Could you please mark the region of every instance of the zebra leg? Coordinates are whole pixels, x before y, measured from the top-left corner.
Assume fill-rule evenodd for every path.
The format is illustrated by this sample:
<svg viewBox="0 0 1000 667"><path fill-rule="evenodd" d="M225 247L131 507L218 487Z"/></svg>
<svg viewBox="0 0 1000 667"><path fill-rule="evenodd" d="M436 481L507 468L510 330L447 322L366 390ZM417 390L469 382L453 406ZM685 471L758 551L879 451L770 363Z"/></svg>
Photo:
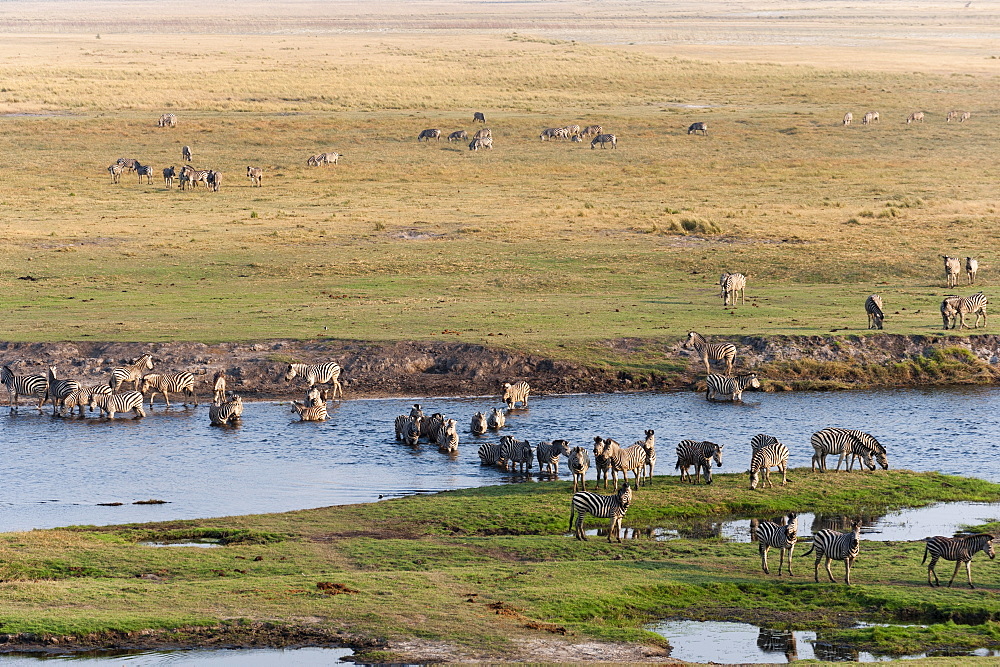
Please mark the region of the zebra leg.
<svg viewBox="0 0 1000 667"><path fill-rule="evenodd" d="M950 581L948 585L949 589L952 586L954 579L957 574L958 570L962 563L962 562L959 558L956 562L954 571ZM970 574L970 585L971 583L971 572Z"/></svg>
<svg viewBox="0 0 1000 667"><path fill-rule="evenodd" d="M580 511L577 515L576 528L575 534L577 539L583 541L587 541L587 537L584 533L583 526L584 516L584 512Z"/></svg>
<svg viewBox="0 0 1000 667"><path fill-rule="evenodd" d="M847 586L851 586L850 575L851 568L854 559L850 557L845 559L845 583Z"/></svg>
<svg viewBox="0 0 1000 667"><path fill-rule="evenodd" d="M836 583L836 582L832 574L831 568L831 564L832 558L826 555L826 559L825 566L831 583Z"/></svg>
<svg viewBox="0 0 1000 667"><path fill-rule="evenodd" d="M787 564L787 569L789 576L794 576L791 569L792 557L793 552L795 544L793 544L786 550L788 551ZM779 565L779 576L781 572Z"/></svg>
<svg viewBox="0 0 1000 667"><path fill-rule="evenodd" d="M136 419L136 420L144 418L146 414L142 408L141 403L135 407L134 410L136 416L132 419Z"/></svg>
<svg viewBox="0 0 1000 667"><path fill-rule="evenodd" d="M787 478L786 474L787 470L787 465L788 464L784 465L780 468L782 475L782 481L781 485L784 486L787 484Z"/></svg>
<svg viewBox="0 0 1000 667"><path fill-rule="evenodd" d="M621 517L612 516L608 534L608 539L609 543L612 542L612 535L618 543L622 543L620 531Z"/></svg>
<svg viewBox="0 0 1000 667"><path fill-rule="evenodd" d="M817 551L817 555L815 560L814 569L814 577L815 583L819 583L818 576L818 571L819 565L822 557Z"/></svg>
<svg viewBox="0 0 1000 667"><path fill-rule="evenodd" d="M770 574L767 561L767 554L770 547L763 542L759 542L759 547L762 569L765 574Z"/></svg>
<svg viewBox="0 0 1000 667"><path fill-rule="evenodd" d="M928 584L932 587L936 586L940 586L940 582L937 576L935 568L938 560L938 556L932 556L931 560L928 566ZM934 579L934 583L932 583L931 575L933 574Z"/></svg>
<svg viewBox="0 0 1000 667"><path fill-rule="evenodd" d="M971 560L965 562L965 565L967 573L967 577L970 589L976 589L972 582L971 575Z"/></svg>

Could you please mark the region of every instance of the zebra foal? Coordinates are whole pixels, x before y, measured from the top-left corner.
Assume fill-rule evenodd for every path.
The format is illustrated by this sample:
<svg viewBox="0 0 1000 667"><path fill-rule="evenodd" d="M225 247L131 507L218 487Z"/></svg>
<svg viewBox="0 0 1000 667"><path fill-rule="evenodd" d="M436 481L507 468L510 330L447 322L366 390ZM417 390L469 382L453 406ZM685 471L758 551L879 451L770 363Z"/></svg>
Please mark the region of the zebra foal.
<svg viewBox="0 0 1000 667"><path fill-rule="evenodd" d="M956 562L955 569L947 587L951 587L960 565L964 564L967 572L967 577L970 588L975 589L971 577L971 560L976 553L981 550L993 560L995 556L992 542L993 536L989 534L979 534L952 538L938 536L925 538L925 551L922 563L926 562L928 554L932 557L928 567L928 585L941 587L934 567L940 558ZM931 583L932 573L935 583Z"/></svg>
<svg viewBox="0 0 1000 667"><path fill-rule="evenodd" d="M711 372L709 360L725 361L726 367L725 375L731 375L736 352L735 344L728 343L708 343L704 336L691 330L683 347L694 350L701 358L705 366L707 374Z"/></svg>
<svg viewBox="0 0 1000 667"><path fill-rule="evenodd" d="M706 378L706 400L713 401L717 395L733 402L741 402L743 392L749 388L759 389L761 385L755 373L750 373L733 376L726 376L715 374L709 374Z"/></svg>
<svg viewBox="0 0 1000 667"><path fill-rule="evenodd" d="M882 298L877 294L873 294L868 296L865 302L865 308L868 318L868 330L874 329L883 330L884 312Z"/></svg>
<svg viewBox="0 0 1000 667"><path fill-rule="evenodd" d="M844 533L828 529L822 530L814 534L811 547L803 556L815 552L814 575L815 582L819 584L818 571L820 561L825 558L825 567L831 582L836 583L831 570L831 560L840 560L845 562L845 585L851 585L850 576L851 568L859 553L861 521L854 521L852 525L852 531Z"/></svg>
<svg viewBox="0 0 1000 667"><path fill-rule="evenodd" d="M780 554L778 576L781 576L786 551L788 555L787 564L787 569L789 576L794 576L791 569L792 555L797 539L797 514L789 513L781 525L770 521L762 521L756 527L755 538L758 542L759 551L762 569L765 574L770 574L767 559L767 555L770 548L778 549Z"/></svg>
<svg viewBox="0 0 1000 667"><path fill-rule="evenodd" d="M632 501L632 489L626 480L615 494L606 496L590 492L583 491L574 493L571 500L571 510L569 528L574 530L574 514L576 514L575 529L575 539L586 541L587 539L584 533L583 524L586 514L590 514L597 518L610 518L611 522L608 531L608 541L612 542L612 535L620 544L621 540L620 533L621 523Z"/></svg>

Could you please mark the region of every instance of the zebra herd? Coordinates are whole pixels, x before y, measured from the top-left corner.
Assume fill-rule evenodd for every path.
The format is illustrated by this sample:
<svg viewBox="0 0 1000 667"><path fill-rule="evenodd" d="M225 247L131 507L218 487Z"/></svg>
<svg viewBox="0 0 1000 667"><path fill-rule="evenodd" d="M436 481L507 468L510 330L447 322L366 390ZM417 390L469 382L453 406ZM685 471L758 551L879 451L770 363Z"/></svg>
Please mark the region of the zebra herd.
<svg viewBox="0 0 1000 667"><path fill-rule="evenodd" d="M966 297L955 295L946 295L939 306L944 330L956 329L980 328L980 317L985 327L987 323L986 307L989 299L980 291ZM882 330L885 316L882 298L880 294L872 294L867 297L864 307L868 318L868 328ZM948 288L957 287L964 263L958 257L942 255L946 280ZM965 257L964 268L968 285L975 284L978 272L979 264L977 258ZM966 317L974 314L976 318L972 328L966 322Z"/></svg>
<svg viewBox="0 0 1000 667"><path fill-rule="evenodd" d="M946 116L946 122L950 123L953 119L959 122L964 122L971 118L971 112L966 111L950 110ZM878 111L868 111L862 118L862 124L867 125L875 124L880 122L880 115ZM916 122L923 123L925 116L924 111L916 111L909 114L905 120L906 125ZM842 123L845 126L851 125L854 117L852 112L847 112L843 118Z"/></svg>
<svg viewBox="0 0 1000 667"><path fill-rule="evenodd" d="M690 331L682 347L692 349L705 365L706 375L705 383L706 387L705 394L706 400L711 401L719 399L740 402L742 398L742 393L748 389L760 389L761 385L756 373L751 372L736 375L732 375L734 362L737 351L735 345L728 343L710 343L698 332ZM723 361L726 365L725 375L711 373L710 361ZM724 273L724 277L733 275Z"/></svg>
<svg viewBox="0 0 1000 667"><path fill-rule="evenodd" d="M180 190L185 190L189 187L196 188L199 182L204 183L208 190L218 192L222 181L222 173L217 170L196 170L187 163L181 167L179 173L173 165L163 169L162 174L165 185L168 189L172 187L174 179L178 178ZM136 158L126 158L122 157L107 168L113 184L119 184L122 173L131 172L137 173L140 185L145 177L147 185L152 183L153 167L148 165L142 165ZM262 169L254 167L248 167L247 175L259 185ZM183 152L190 158L190 149L186 145ZM256 178L250 174L255 170Z"/></svg>

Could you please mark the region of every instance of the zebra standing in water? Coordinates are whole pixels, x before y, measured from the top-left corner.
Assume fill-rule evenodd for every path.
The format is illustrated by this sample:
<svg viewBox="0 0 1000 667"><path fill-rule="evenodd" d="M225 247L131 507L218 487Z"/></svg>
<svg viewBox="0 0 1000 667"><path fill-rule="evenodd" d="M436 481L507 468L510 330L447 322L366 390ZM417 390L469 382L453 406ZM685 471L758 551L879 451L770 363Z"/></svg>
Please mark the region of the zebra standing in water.
<svg viewBox="0 0 1000 667"><path fill-rule="evenodd" d="M505 461L505 470L510 470L512 465L515 471L520 466L521 473L531 469L534 456L534 450L528 441L519 441L510 436L503 436L500 442L501 451L500 458Z"/></svg>
<svg viewBox="0 0 1000 667"><path fill-rule="evenodd" d="M969 285L974 284L978 270L978 262L975 258L969 257L965 257L965 265L968 282Z"/></svg>
<svg viewBox="0 0 1000 667"><path fill-rule="evenodd" d="M746 276L740 273L728 273L723 276L721 285L724 302L724 307L728 307L731 299L734 307L738 296L743 304L745 304L745 298Z"/></svg>
<svg viewBox="0 0 1000 667"><path fill-rule="evenodd" d="M143 410L143 395L137 391L126 391L120 393L104 394L96 392L91 393L90 409L100 408L102 414L106 414L109 419L113 419L116 413L134 411L135 415L134 419L140 419L146 416Z"/></svg>
<svg viewBox="0 0 1000 667"><path fill-rule="evenodd" d="M687 340L683 346L689 349L694 349L701 358L705 366L707 374L711 372L709 360L725 361L726 367L726 375L731 375L736 352L735 344L728 343L710 343L699 333L690 330Z"/></svg>
<svg viewBox="0 0 1000 667"><path fill-rule="evenodd" d="M969 586L974 589L971 577L971 560L976 553L981 550L992 559L996 558L992 543L993 536L989 534L978 534L951 538L939 536L925 538L926 543L924 557L922 563L926 562L928 554L932 555L928 568L928 585L941 587L934 567L940 558L956 562L955 569L947 587L951 587L960 565L965 564ZM933 573L935 583L930 582Z"/></svg>
<svg viewBox="0 0 1000 667"><path fill-rule="evenodd" d="M241 419L243 408L242 398L238 395L234 395L229 400L225 400L213 403L209 410L210 424L221 426L238 424Z"/></svg>
<svg viewBox="0 0 1000 667"><path fill-rule="evenodd" d="M583 447L577 446L572 449L568 456L568 466L573 476L573 492L575 493L579 490L585 491L585 475L590 466L589 456Z"/></svg>
<svg viewBox="0 0 1000 667"><path fill-rule="evenodd" d="M711 401L715 400L715 396L721 396L726 397L733 402L742 402L742 392L749 388L759 389L761 385L755 373L749 373L730 377L716 374L711 374L706 377L706 400Z"/></svg>
<svg viewBox="0 0 1000 667"><path fill-rule="evenodd" d="M620 544L621 540L620 533L621 523L632 501L632 489L627 481L623 481L622 485L615 494L606 496L584 491L573 494L571 502L571 512L569 524L569 529L574 529L574 513L576 514L575 531L575 537L579 540L587 540L583 528L583 524L586 514L590 514L597 518L610 518L611 522L608 531L608 541L612 542L612 535Z"/></svg>
<svg viewBox="0 0 1000 667"><path fill-rule="evenodd" d="M457 423L455 419L449 419L444 422L438 430L433 439L437 445L439 449L449 452L457 452L459 444L459 437L457 433Z"/></svg>
<svg viewBox="0 0 1000 667"><path fill-rule="evenodd" d="M814 580L818 583L818 568L821 559L826 558L825 565L830 581L836 583L831 571L831 560L841 560L845 562L845 584L850 586L850 570L859 553L861 521L854 521L852 525L852 531L844 533L827 529L814 533L812 547L802 556L808 555L815 550Z"/></svg>
<svg viewBox="0 0 1000 667"><path fill-rule="evenodd" d="M497 465L502 457L502 449L501 445L490 443L482 443L477 451L482 465Z"/></svg>
<svg viewBox="0 0 1000 667"><path fill-rule="evenodd" d="M764 574L770 574L767 561L767 554L770 548L778 549L780 553L778 576L781 576L785 552L788 553L787 569L789 576L794 576L791 569L792 555L797 539L797 515L789 512L785 523L779 524L769 521L763 521L758 524L755 533L758 544L762 567Z"/></svg>
<svg viewBox="0 0 1000 667"><path fill-rule="evenodd" d="M957 287L958 275L961 270L961 263L959 258L942 255L941 256L944 261L944 268L946 275L947 287Z"/></svg>
<svg viewBox="0 0 1000 667"><path fill-rule="evenodd" d="M539 471L551 474L558 475L558 465L559 461L562 456L569 456L570 452L569 441L558 439L551 442L542 442L537 445L536 451L536 455L539 466Z"/></svg>
<svg viewBox="0 0 1000 667"><path fill-rule="evenodd" d="M677 461L674 469L680 471L680 479L683 483L686 474L688 482L693 483L700 481L701 470L704 469L706 484L712 484L711 467L711 461L714 459L718 467L722 467L722 445L706 441L683 440L678 444L676 449ZM687 469L693 466L695 471L695 475L693 478Z"/></svg>
<svg viewBox="0 0 1000 667"><path fill-rule="evenodd" d="M66 398L73 392L81 389L81 385L75 380L58 379L55 367L48 367L48 395L52 402L53 408L53 415L62 412L61 406Z"/></svg>
<svg viewBox="0 0 1000 667"><path fill-rule="evenodd" d="M868 329L875 329L882 330L884 317L883 303L880 295L876 294L869 295L865 302L865 308L868 318Z"/></svg>
<svg viewBox="0 0 1000 667"><path fill-rule="evenodd" d="M333 384L333 397L335 400L338 394L343 398L343 391L339 379L341 368L335 361L320 364L312 365L290 363L283 378L288 382L298 375L305 378L308 385L321 384Z"/></svg>
<svg viewBox="0 0 1000 667"><path fill-rule="evenodd" d="M109 385L113 392L119 391L124 383L128 382L132 383L133 389L137 389L141 379L141 374L143 370L153 370L153 363L151 355L145 354L132 363L126 366L116 367L112 369Z"/></svg>
<svg viewBox="0 0 1000 667"><path fill-rule="evenodd" d="M170 406L168 392L182 393L185 399L182 405L187 407L186 396L192 397L195 406L199 405L194 390L195 379L193 374L187 371L178 373L159 375L161 374L148 374L142 378L139 391L143 394L149 393L149 405L152 409L154 396L158 393L163 395L166 408Z"/></svg>
<svg viewBox="0 0 1000 667"><path fill-rule="evenodd" d="M504 383L503 402L507 404L509 410L513 410L515 404L521 403L524 409L528 407L528 396L531 389L527 381L520 381L514 384L508 383Z"/></svg>
<svg viewBox="0 0 1000 667"><path fill-rule="evenodd" d="M505 416L501 408L493 408L487 419L487 427L491 430L499 430L505 426Z"/></svg>
<svg viewBox="0 0 1000 667"><path fill-rule="evenodd" d="M301 421L324 421L329 417L325 403L311 406L298 401L292 401L292 407L291 412L299 415Z"/></svg>
<svg viewBox="0 0 1000 667"><path fill-rule="evenodd" d="M751 443L752 455L750 466L750 490L755 490L759 482L763 482L762 486L774 487L769 478L770 467L775 467L782 473L782 487L788 482L786 476L789 454L787 447L774 438L760 433ZM754 448L754 441L766 441L766 443Z"/></svg>
<svg viewBox="0 0 1000 667"><path fill-rule="evenodd" d="M976 314L975 328L979 328L979 319L981 314L983 321L984 328L987 323L987 319L985 307L988 303L987 297L981 291L968 297L964 297L959 300L957 304L957 311L959 319L959 329L970 328L965 321L966 315L972 313Z"/></svg>
<svg viewBox="0 0 1000 667"><path fill-rule="evenodd" d="M38 397L39 401L37 407L40 413L48 393L48 382L45 376L38 375L18 376L5 364L0 371L0 382L7 388L9 400L10 412L18 413L18 395L24 395L29 396L33 395Z"/></svg>
<svg viewBox="0 0 1000 667"><path fill-rule="evenodd" d="M477 412L472 418L470 430L475 435L481 435L485 433L487 429L487 422L486 415L481 412Z"/></svg>

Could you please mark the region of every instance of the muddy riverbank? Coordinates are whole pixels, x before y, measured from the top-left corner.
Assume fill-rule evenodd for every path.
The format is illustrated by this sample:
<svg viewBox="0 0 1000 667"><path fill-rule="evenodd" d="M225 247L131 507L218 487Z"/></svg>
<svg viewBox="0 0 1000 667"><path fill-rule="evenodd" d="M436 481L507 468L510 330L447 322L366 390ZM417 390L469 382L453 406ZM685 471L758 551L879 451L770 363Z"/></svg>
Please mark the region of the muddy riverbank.
<svg viewBox="0 0 1000 667"><path fill-rule="evenodd" d="M282 377L286 364L336 360L343 368L342 382L349 397L498 394L503 382L527 379L536 393L583 393L646 390L675 390L692 388L704 372L699 360L677 340L615 339L599 345L607 351L608 364L590 364L471 344L433 341L382 343L334 340L308 341L284 340L209 345L195 342L143 343L64 342L60 343L0 343L0 363L10 365L19 374L44 373L47 366L56 366L61 376L87 383L106 383L110 369L149 352L155 359L155 371L190 371L208 378L221 369L230 377L229 388L251 398L285 398L301 394L300 382L286 383ZM1000 380L1000 336L908 336L880 334L867 336L835 336L715 337L715 341L728 340L737 345L736 371L756 371L771 390L836 389L913 385L992 384ZM664 371L664 362L674 362L675 371Z"/></svg>

